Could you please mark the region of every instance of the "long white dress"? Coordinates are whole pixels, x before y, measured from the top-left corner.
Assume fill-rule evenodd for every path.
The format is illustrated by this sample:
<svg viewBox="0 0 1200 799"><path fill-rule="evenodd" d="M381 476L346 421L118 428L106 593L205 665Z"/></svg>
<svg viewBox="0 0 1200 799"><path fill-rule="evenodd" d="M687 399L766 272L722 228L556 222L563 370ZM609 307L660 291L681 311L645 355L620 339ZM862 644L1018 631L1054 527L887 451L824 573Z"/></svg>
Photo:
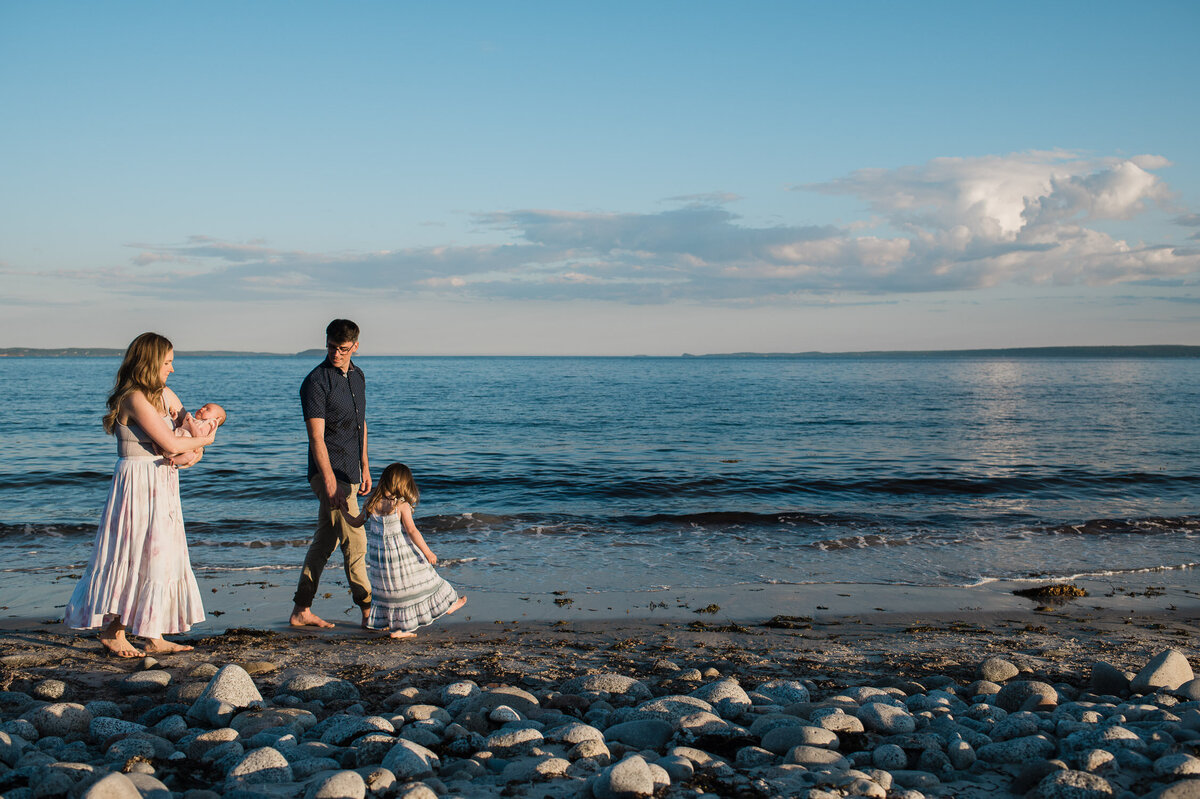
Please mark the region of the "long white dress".
<svg viewBox="0 0 1200 799"><path fill-rule="evenodd" d="M369 581L372 588L372 601L366 625L371 628L410 631L429 624L447 612L459 598L455 589L439 575L404 531L402 517L394 512L387 515L371 514L366 521L367 542L366 559Z"/></svg>
<svg viewBox="0 0 1200 799"><path fill-rule="evenodd" d="M105 626L117 616L133 635L151 638L183 632L204 619L201 595L190 564L179 495L178 470L155 452L151 439L135 422L115 427L119 456L115 466L110 490L96 536L91 558L66 607L65 624L73 629L93 629Z"/></svg>

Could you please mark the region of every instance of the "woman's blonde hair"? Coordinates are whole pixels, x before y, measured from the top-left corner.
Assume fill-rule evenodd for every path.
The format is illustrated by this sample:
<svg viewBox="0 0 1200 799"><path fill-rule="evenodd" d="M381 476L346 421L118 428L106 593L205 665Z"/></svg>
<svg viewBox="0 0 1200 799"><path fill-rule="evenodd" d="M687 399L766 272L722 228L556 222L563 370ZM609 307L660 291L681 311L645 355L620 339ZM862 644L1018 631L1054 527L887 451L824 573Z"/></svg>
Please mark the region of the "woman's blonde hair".
<svg viewBox="0 0 1200 799"><path fill-rule="evenodd" d="M374 491L366 502L364 510L368 514L372 513L377 509L384 499L400 500L405 501L414 507L419 503L419 491L409 467L402 463L392 463L385 468Z"/></svg>
<svg viewBox="0 0 1200 799"><path fill-rule="evenodd" d="M114 381L113 389L107 400L108 411L103 418L104 430L111 435L114 431L121 403L133 392L140 391L159 411L165 411L162 400L165 383L160 377L162 367L167 355L174 348L170 341L157 333L149 332L140 335L132 341L127 349Z"/></svg>

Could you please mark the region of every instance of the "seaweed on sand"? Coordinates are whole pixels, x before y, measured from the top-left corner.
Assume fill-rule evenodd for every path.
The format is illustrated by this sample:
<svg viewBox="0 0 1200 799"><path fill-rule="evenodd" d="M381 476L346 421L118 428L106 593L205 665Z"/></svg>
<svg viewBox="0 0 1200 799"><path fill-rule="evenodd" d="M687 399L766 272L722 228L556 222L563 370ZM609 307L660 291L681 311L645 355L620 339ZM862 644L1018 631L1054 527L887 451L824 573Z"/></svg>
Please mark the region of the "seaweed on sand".
<svg viewBox="0 0 1200 799"><path fill-rule="evenodd" d="M1040 586L1026 589L1013 590L1012 594L1039 601L1069 601L1076 598L1088 596L1087 591L1071 583L1063 583Z"/></svg>

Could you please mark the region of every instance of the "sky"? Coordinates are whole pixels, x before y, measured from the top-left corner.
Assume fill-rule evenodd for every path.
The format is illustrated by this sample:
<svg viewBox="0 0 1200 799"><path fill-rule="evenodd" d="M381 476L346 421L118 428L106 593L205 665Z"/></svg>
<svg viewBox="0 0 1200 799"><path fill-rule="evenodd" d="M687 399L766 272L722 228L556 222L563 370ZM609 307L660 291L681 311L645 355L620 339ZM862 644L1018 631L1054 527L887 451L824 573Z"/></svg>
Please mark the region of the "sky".
<svg viewBox="0 0 1200 799"><path fill-rule="evenodd" d="M450 2L0 2L0 347L122 346L145 329L168 335L178 348L292 352L323 346L326 322L344 316L361 325L361 354L604 355L1200 343L1200 22L1196 2Z"/></svg>

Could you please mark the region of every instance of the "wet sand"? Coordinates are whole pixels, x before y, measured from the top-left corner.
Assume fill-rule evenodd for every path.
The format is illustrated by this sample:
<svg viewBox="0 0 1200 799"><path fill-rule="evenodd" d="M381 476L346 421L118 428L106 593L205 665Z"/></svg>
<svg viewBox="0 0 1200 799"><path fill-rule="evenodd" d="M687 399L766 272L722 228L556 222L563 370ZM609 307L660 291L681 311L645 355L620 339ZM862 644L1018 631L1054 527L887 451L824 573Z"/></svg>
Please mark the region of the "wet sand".
<svg viewBox="0 0 1200 799"><path fill-rule="evenodd" d="M1046 604L1011 593L1029 585L995 583L970 589L856 585L752 586L698 590L566 595L473 593L464 609L421 630L415 639L395 641L359 629L354 605L331 594L344 589L335 583L313 608L338 625L333 631L289 628L291 580L246 581L244 573L223 580L201 579L209 619L176 639L196 645L198 651L165 659L167 663L272 661L278 668L316 664L362 682L401 672L497 682L563 678L602 668L638 675L661 657L681 663L722 663L721 673L751 676L808 677L847 684L932 673L961 677L992 653L1027 661L1030 670L1049 674L1079 671L1097 659L1125 669L1139 667L1150 654L1173 647L1193 657L1200 626L1200 600L1194 570L1140 575L1136 581L1077 580L1088 595L1062 603ZM49 596L65 602L69 581L15 593L7 586L0 632L0 654L7 664L46 678L72 670L130 670L133 664L105 656L93 634L67 630Z"/></svg>

